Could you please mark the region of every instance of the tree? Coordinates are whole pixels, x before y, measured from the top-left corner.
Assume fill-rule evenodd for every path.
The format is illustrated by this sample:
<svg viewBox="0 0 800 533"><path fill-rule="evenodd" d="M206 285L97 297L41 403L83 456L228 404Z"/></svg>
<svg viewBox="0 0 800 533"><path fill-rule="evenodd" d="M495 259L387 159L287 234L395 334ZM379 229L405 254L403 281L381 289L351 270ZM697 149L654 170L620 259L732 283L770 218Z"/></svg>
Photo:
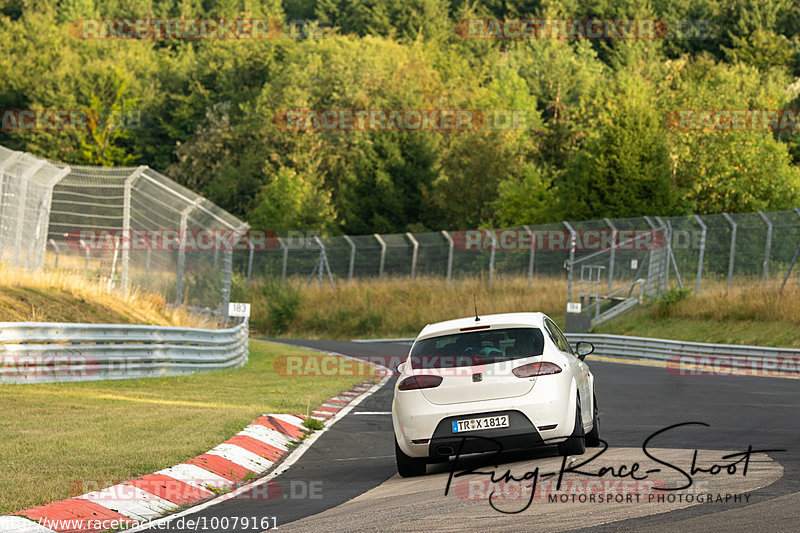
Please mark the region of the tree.
<svg viewBox="0 0 800 533"><path fill-rule="evenodd" d="M643 215L668 215L674 213L676 201L675 191L671 185L667 142L664 121L653 105L641 80L630 77L623 80L596 104L603 110L598 112L593 133L567 168L563 180L558 185L558 197L562 219L585 219L605 217L629 217Z"/></svg>
<svg viewBox="0 0 800 533"><path fill-rule="evenodd" d="M693 111L695 119L685 128L672 126L668 132L673 181L680 197L681 211L687 213L747 212L795 207L800 197L800 169L792 163L787 145L779 140L778 133L761 128L757 123L744 124L742 128L728 128L704 127L700 112L721 112L737 110L780 110L788 105L795 93L787 92L789 77L779 69L772 69L764 74L754 67L741 64L733 66L717 63L706 56L696 60L671 62L664 70L665 88L663 98L668 109L679 114L681 109Z"/></svg>

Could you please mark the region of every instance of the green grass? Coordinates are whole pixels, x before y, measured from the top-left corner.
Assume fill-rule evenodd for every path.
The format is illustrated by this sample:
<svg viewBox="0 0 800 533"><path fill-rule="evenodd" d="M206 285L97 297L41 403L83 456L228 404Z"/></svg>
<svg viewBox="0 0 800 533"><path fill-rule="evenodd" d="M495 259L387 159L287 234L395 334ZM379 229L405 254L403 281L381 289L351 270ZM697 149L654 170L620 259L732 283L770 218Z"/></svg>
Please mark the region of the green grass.
<svg viewBox="0 0 800 533"><path fill-rule="evenodd" d="M86 486L85 481L98 480L101 486L137 477L178 463L204 452L229 438L260 415L267 413L305 414L328 398L362 381L364 377L286 377L273 371L273 361L278 355L311 353L300 349L251 339L250 360L244 368L177 377L111 381L0 386L0 515L72 496L75 490Z"/></svg>
<svg viewBox="0 0 800 533"><path fill-rule="evenodd" d="M653 307L648 307L633 311L608 323L599 326L591 332L634 336L649 337L713 343L800 348L800 328L796 325L784 322L728 320L722 322L708 319L702 320L687 318L656 318L652 316Z"/></svg>
<svg viewBox="0 0 800 533"><path fill-rule="evenodd" d="M760 320L730 320L720 321L707 319L703 320L691 318L653 318L653 307L649 306L631 312L595 328L591 333L609 333L617 335L629 335L637 337L650 337L700 342L709 342L721 344L748 344L758 346L776 346L784 348L800 348L800 329L797 325L781 321L771 322Z"/></svg>
<svg viewBox="0 0 800 533"><path fill-rule="evenodd" d="M595 328L593 332L702 342L800 348L800 290L795 286L787 286L782 293L776 285L762 288L759 282L748 285L736 286L729 291L721 284L710 287L696 296L690 291L671 291L642 307Z"/></svg>

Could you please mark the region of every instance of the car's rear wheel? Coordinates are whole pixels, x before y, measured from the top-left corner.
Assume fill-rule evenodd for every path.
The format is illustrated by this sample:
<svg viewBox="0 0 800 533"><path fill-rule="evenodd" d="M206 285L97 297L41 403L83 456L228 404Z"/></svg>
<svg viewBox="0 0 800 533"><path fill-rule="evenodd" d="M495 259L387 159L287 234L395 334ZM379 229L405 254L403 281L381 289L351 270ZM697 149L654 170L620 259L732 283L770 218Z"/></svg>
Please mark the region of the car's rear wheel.
<svg viewBox="0 0 800 533"><path fill-rule="evenodd" d="M563 442L558 444L558 448L559 454L563 456L570 455L582 455L585 451L586 445L585 438L585 434L582 421L580 403L578 400L576 407L576 415L574 428L572 434Z"/></svg>
<svg viewBox="0 0 800 533"><path fill-rule="evenodd" d="M395 442L396 461L398 472L401 477L412 477L424 475L426 472L426 463L425 459L411 457L406 455L399 446L398 442Z"/></svg>
<svg viewBox="0 0 800 533"><path fill-rule="evenodd" d="M593 411L593 428L587 435L586 433L585 442L586 447L600 447L599 428L599 416L596 399L593 395L593 402L594 406Z"/></svg>

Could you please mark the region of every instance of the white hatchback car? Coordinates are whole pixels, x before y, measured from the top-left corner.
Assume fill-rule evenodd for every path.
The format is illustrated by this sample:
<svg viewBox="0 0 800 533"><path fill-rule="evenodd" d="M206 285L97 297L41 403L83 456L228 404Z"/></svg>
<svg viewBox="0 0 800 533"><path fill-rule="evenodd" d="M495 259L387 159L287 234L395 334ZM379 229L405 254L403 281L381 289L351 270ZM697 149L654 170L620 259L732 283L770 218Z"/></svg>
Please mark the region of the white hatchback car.
<svg viewBox="0 0 800 533"><path fill-rule="evenodd" d="M594 377L583 360L595 348L588 342L578 342L575 353L561 331L551 319L542 313L513 313L464 318L428 325L418 335L405 362L399 365L392 410L397 465L400 476L407 477L425 474L427 463L444 461L463 454L556 445L562 455L581 455L587 446L599 446L599 421L594 392Z"/></svg>

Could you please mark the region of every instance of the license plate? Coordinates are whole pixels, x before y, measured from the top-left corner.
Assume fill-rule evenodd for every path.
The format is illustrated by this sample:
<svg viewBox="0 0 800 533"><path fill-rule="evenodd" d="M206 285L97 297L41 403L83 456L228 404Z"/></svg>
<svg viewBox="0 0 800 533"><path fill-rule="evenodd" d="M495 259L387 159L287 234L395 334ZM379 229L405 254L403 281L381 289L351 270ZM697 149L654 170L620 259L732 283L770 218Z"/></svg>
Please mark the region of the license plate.
<svg viewBox="0 0 800 533"><path fill-rule="evenodd" d="M509 427L508 415L467 419L452 421L452 432L457 433L471 431L491 429Z"/></svg>

